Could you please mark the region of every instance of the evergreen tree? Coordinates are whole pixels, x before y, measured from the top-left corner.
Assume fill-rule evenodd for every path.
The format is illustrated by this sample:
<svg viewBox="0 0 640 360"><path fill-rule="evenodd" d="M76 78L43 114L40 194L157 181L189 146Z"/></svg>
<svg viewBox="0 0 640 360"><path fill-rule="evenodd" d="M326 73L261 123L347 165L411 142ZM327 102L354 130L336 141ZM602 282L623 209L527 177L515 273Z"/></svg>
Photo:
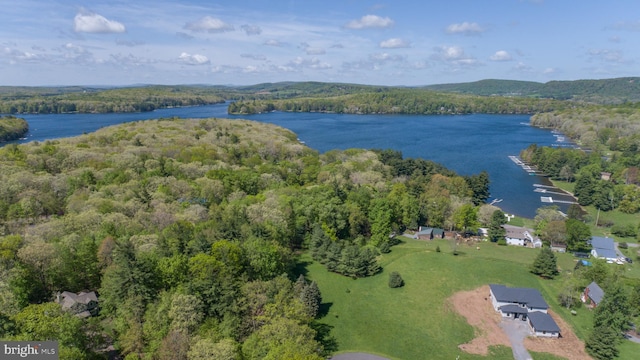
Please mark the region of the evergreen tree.
<svg viewBox="0 0 640 360"><path fill-rule="evenodd" d="M302 296L304 289L308 286L306 281L304 277L304 275L300 274L294 285L293 291L296 296Z"/></svg>
<svg viewBox="0 0 640 360"><path fill-rule="evenodd" d="M531 272L544 278L552 279L554 277L558 274L557 264L557 260L555 255L549 247L544 247L534 261L531 268Z"/></svg>
<svg viewBox="0 0 640 360"><path fill-rule="evenodd" d="M394 271L390 273L389 278L388 284L390 288L396 288L401 287L404 285L404 281L399 273Z"/></svg>
<svg viewBox="0 0 640 360"><path fill-rule="evenodd" d="M464 178L472 192L472 201L474 205L478 206L485 203L490 196L489 189L489 176L486 171L482 171L480 174L469 176L464 177Z"/></svg>
<svg viewBox="0 0 640 360"><path fill-rule="evenodd" d="M587 242L591 237L591 233L589 227L584 223L578 220L574 219L568 219L565 223L567 243L568 250L572 251L579 250L587 248Z"/></svg>
<svg viewBox="0 0 640 360"><path fill-rule="evenodd" d="M628 321L632 310L630 306L628 296L624 288L619 283L614 283L610 286L605 288L605 293L601 302L596 308L594 312L594 328L605 326L611 328L620 337L622 333L629 329L629 325Z"/></svg>
<svg viewBox="0 0 640 360"><path fill-rule="evenodd" d="M506 218L504 214L501 210L495 210L492 215L488 230L488 237L491 242L496 242L501 239L504 239L506 232L506 230L501 226L506 223Z"/></svg>
<svg viewBox="0 0 640 360"><path fill-rule="evenodd" d="M362 259L366 264L366 273L362 276L372 276L378 273L381 269L381 268L377 261L377 254L374 249L368 247L364 247L361 251L360 255Z"/></svg>
<svg viewBox="0 0 640 360"><path fill-rule="evenodd" d="M586 351L592 356L597 359L604 360L612 359L618 356L619 352L617 348L617 344L619 340L619 337L614 330L607 326L600 326L595 328L586 342L585 347Z"/></svg>
<svg viewBox="0 0 640 360"><path fill-rule="evenodd" d="M314 318L317 316L322 300L321 294L316 282L312 281L309 285L304 288L302 292L300 297L305 307L306 312L310 317Z"/></svg>

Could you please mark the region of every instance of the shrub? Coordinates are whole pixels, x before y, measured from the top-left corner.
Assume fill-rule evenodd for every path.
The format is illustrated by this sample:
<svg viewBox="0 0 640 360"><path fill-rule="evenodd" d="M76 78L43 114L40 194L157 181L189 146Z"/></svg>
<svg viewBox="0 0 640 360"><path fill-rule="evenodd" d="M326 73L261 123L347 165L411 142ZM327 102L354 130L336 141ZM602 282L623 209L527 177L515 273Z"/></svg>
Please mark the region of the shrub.
<svg viewBox="0 0 640 360"><path fill-rule="evenodd" d="M438 245L435 250L437 252L441 252L441 250L439 246L440 245Z"/></svg>
<svg viewBox="0 0 640 360"><path fill-rule="evenodd" d="M390 273L389 278L389 282L388 284L390 288L396 288L401 287L404 285L404 281L399 273L394 271Z"/></svg>
<svg viewBox="0 0 640 360"><path fill-rule="evenodd" d="M630 224L626 225L619 225L615 224L611 229L611 232L615 235L622 237L635 237L637 234L636 228L635 226Z"/></svg>
<svg viewBox="0 0 640 360"><path fill-rule="evenodd" d="M502 238L497 241L497 245L506 246L507 244L506 239Z"/></svg>
<svg viewBox="0 0 640 360"><path fill-rule="evenodd" d="M625 242L620 242L618 245L618 247L624 249L628 249L628 244Z"/></svg>

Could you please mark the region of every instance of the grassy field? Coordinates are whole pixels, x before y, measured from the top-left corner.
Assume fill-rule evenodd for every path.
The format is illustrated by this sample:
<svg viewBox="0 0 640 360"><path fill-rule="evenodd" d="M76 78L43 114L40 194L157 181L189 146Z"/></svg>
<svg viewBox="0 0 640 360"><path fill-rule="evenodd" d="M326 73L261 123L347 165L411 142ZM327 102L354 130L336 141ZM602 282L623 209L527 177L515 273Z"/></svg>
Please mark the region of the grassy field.
<svg viewBox="0 0 640 360"><path fill-rule="evenodd" d="M494 347L490 356L484 357L465 353L458 349L458 345L468 342L474 337L474 329L460 316L453 311L447 299L457 291L470 290L491 283L497 283L512 286L538 288L552 308L574 327L578 336L584 340L591 331L592 316L590 309L580 308L576 316L559 306L556 297L562 285L562 279L544 280L529 273L529 267L539 250L501 246L490 243L480 243L477 251L476 246L458 245L459 256L452 255L452 243L446 240L427 242L404 238L404 243L394 247L391 253L382 256L381 261L384 272L373 277L355 280L327 272L323 266L306 257L302 258L307 277L318 282L323 298L323 317L318 321L336 340L335 351L340 352L362 351L396 359L474 359L482 358L501 359L512 359L511 349L506 347ZM407 284L403 288L392 289L387 286L388 274L393 271L399 272ZM559 267L565 271L573 270L574 260L570 254L559 254ZM624 355L640 352L640 344L625 344L620 348ZM550 354L531 354L536 359L558 359ZM436 246L440 246L441 252L436 252Z"/></svg>

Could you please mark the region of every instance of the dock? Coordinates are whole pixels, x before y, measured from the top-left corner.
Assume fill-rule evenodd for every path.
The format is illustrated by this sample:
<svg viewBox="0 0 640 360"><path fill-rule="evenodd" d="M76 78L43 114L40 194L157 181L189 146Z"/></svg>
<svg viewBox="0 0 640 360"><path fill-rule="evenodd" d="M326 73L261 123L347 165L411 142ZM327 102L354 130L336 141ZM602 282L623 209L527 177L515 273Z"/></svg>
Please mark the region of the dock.
<svg viewBox="0 0 640 360"><path fill-rule="evenodd" d="M526 163L516 156L510 155L509 158L511 160L517 165L527 172L531 175L539 174L535 166L531 166Z"/></svg>

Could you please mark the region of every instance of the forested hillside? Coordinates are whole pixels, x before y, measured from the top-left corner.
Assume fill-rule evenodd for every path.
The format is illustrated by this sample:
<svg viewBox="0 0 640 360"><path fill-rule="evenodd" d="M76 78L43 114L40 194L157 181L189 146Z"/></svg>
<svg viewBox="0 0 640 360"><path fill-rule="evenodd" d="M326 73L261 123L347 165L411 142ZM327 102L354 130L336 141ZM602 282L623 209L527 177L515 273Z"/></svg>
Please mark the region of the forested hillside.
<svg viewBox="0 0 640 360"><path fill-rule="evenodd" d="M468 83L430 85L423 88L443 92L450 92L488 96L496 95L505 96L514 96L548 98L586 102L601 104L616 104L640 101L640 77L593 80L557 81L552 81L545 83L505 80L484 80Z"/></svg>
<svg viewBox="0 0 640 360"><path fill-rule="evenodd" d="M18 118L11 116L0 117L0 143L13 140L18 139L24 136L29 130L29 126L27 122L23 119Z"/></svg>
<svg viewBox="0 0 640 360"><path fill-rule="evenodd" d="M374 92L370 92L329 97L310 97L279 100L248 100L231 103L228 111L232 114L247 114L267 112L277 110L282 111L305 112L327 112L357 114L461 114L478 113L501 114L530 114L560 109L571 106L567 103L555 100L513 97L493 97L440 93L427 90L409 89L380 89Z"/></svg>
<svg viewBox="0 0 640 360"><path fill-rule="evenodd" d="M392 250L393 234L423 224L464 230L478 227L478 207L489 195L486 173L463 178L431 161L403 158L397 151L335 150L321 155L299 143L295 134L275 126L239 120L184 120L176 119L128 123L70 139L0 147L0 337L4 339L58 338L62 358L84 359L97 357L96 351L113 342L117 352L128 359L283 358L322 359L330 350L327 331L317 332L314 321L322 299L316 284L303 280L294 266L299 252L307 249L330 270L354 278L379 273L377 255ZM81 319L52 302L61 291L98 291L99 317Z"/></svg>
<svg viewBox="0 0 640 360"><path fill-rule="evenodd" d="M148 86L143 87L112 89L90 89L62 88L58 91L48 88L0 88L0 113L9 114L34 113L42 114L53 113L69 113L73 112L86 113L131 112L151 111L156 109L169 107L203 105L224 102L225 96L212 89L194 86Z"/></svg>

